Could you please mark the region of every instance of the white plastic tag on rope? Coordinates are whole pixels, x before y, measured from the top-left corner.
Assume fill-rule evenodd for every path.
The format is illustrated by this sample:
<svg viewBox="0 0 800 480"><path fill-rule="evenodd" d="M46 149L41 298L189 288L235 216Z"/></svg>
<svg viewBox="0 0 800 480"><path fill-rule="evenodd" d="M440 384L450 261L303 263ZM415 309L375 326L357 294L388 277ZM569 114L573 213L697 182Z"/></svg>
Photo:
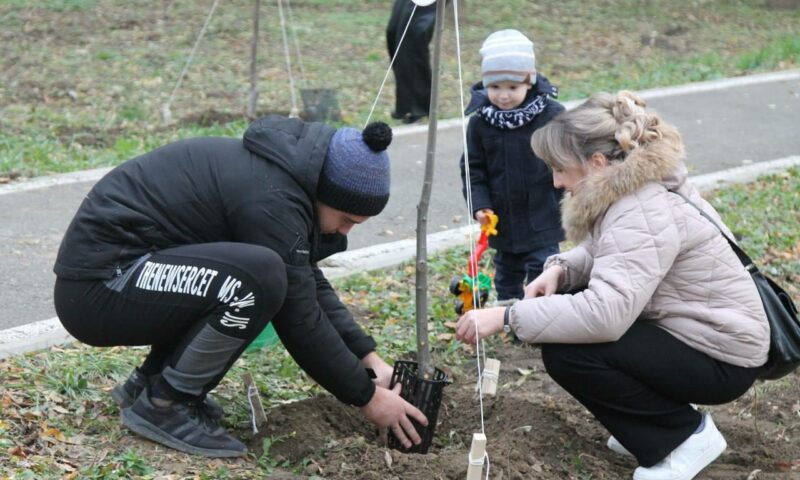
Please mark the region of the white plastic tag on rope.
<svg viewBox="0 0 800 480"><path fill-rule="evenodd" d="M413 3L419 6L428 6L434 3L435 3L436 0L412 0Z"/></svg>

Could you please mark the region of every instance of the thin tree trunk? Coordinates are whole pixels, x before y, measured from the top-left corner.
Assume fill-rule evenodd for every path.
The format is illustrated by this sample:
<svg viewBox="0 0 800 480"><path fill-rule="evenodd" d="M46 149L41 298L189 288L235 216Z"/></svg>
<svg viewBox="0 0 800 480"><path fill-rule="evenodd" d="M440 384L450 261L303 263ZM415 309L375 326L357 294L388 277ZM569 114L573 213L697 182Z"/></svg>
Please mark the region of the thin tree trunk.
<svg viewBox="0 0 800 480"><path fill-rule="evenodd" d="M259 33L260 0L254 0L253 19L253 30L251 42L251 55L250 78L250 87L249 98L246 115L249 119L254 120L257 115L257 102L259 94L257 86L257 49Z"/></svg>
<svg viewBox="0 0 800 480"><path fill-rule="evenodd" d="M418 367L418 375L426 379L433 378L434 368L431 362L430 349L428 341L428 301L427 274L428 270L427 253L427 221L433 178L436 147L441 47L445 8L446 4L445 0L438 0L437 5L433 57L431 91L426 159L425 170L422 193L417 209L417 222L416 297L416 316Z"/></svg>

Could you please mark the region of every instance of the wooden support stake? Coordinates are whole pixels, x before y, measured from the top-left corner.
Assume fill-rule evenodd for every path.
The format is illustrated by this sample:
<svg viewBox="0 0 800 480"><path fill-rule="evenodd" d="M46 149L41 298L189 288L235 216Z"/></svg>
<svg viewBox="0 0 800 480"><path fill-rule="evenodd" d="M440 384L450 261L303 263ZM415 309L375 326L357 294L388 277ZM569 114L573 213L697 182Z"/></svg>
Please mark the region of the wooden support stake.
<svg viewBox="0 0 800 480"><path fill-rule="evenodd" d="M248 399L252 407L253 413L255 417L255 426L260 427L266 424L267 418L256 386L253 377L248 371L243 374L243 379L247 388L247 393Z"/></svg>
<svg viewBox="0 0 800 480"><path fill-rule="evenodd" d="M481 387L484 394L492 396L496 394L499 375L501 362L496 359L487 359L485 362L482 377L482 382Z"/></svg>
<svg viewBox="0 0 800 480"><path fill-rule="evenodd" d="M469 463L467 473L467 480L482 480L483 467L485 458L486 435L480 433L475 433L474 432L469 457Z"/></svg>

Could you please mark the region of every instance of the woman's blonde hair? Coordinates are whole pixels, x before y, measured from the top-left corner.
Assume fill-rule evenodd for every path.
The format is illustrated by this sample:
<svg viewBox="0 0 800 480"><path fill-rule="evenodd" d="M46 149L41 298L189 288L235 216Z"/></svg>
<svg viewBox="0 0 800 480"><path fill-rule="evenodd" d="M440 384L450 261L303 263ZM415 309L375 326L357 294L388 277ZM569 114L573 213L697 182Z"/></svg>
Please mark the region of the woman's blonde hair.
<svg viewBox="0 0 800 480"><path fill-rule="evenodd" d="M659 144L673 150L682 150L682 141L679 133L674 127L664 122L656 113L645 110L645 102L635 93L628 91L621 91L616 94L598 93L576 108L558 115L542 128L534 133L531 140L532 150L552 169L563 169L567 167L583 165L594 153L603 153L611 163L624 161L630 152L638 148L646 148Z"/></svg>

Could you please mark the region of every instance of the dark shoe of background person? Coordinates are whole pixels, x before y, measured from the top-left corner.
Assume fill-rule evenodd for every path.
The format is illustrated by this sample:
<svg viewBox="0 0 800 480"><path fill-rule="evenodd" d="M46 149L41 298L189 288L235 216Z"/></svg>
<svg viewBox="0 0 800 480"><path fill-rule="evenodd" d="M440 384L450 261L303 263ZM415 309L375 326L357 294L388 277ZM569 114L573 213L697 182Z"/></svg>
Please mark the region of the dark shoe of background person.
<svg viewBox="0 0 800 480"><path fill-rule="evenodd" d="M391 118L396 119L400 119L404 118L406 114L402 114L398 113L396 110L391 112Z"/></svg>
<svg viewBox="0 0 800 480"><path fill-rule="evenodd" d="M415 123L419 121L423 118L427 116L428 115L416 115L409 113L405 115L404 115L402 119L402 123L407 124L411 124Z"/></svg>
<svg viewBox="0 0 800 480"><path fill-rule="evenodd" d="M138 397L142 391L154 381L157 376L148 379L137 366L125 382L114 387L111 392L112 397L119 406L121 410L130 407ZM220 404L210 395L206 395L202 401L198 401L198 407L209 417L216 420L221 419L224 415L224 411Z"/></svg>
<svg viewBox="0 0 800 480"><path fill-rule="evenodd" d="M210 457L238 457L247 454L247 449L244 444L227 433L216 420L209 418L193 403L173 402L170 406L161 407L154 405L149 396L149 388L146 388L131 406L122 410L122 423L132 431L150 440L183 452Z"/></svg>

